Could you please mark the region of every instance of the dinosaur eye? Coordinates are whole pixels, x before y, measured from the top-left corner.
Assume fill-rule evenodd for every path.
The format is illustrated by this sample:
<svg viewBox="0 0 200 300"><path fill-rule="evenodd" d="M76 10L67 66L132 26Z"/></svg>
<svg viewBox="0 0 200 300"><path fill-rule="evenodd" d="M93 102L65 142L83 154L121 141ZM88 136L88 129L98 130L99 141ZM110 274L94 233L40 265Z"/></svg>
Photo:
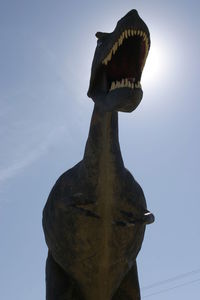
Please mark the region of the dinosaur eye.
<svg viewBox="0 0 200 300"><path fill-rule="evenodd" d="M102 45L102 41L98 39L97 42L97 46L100 47Z"/></svg>

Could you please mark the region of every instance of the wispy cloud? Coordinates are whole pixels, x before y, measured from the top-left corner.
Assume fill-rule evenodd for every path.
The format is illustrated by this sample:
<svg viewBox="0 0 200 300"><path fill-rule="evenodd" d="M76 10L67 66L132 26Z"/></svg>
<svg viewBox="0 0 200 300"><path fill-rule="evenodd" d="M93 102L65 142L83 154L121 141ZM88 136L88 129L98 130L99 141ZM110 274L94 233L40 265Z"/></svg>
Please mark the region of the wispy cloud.
<svg viewBox="0 0 200 300"><path fill-rule="evenodd" d="M54 144L63 134L67 135L71 135L70 126L74 128L74 124L79 125L81 130L82 126L79 124L83 114L86 113L85 108L90 102L85 101L87 89L86 82L82 83L86 77L81 75L85 66L80 64L81 57L73 62L62 51L60 56L44 42L37 50L37 54L42 65L40 66L39 79L37 78L38 74L37 69L33 65L33 71L26 76L29 80L22 89L20 82L8 90L1 91L0 98L0 113L1 117L0 122L0 138L1 142L0 159L0 184L12 178L29 166L47 152L50 146ZM77 110L73 106L74 101L78 101L79 109ZM79 72L73 71L79 68ZM75 68L74 63L78 65ZM76 118L72 117L73 113Z"/></svg>
<svg viewBox="0 0 200 300"><path fill-rule="evenodd" d="M64 127L60 125L60 127L53 130L45 137L45 140L39 143L33 147L27 147L26 150L18 150L18 154L17 152L19 159L15 158L15 160L3 167L0 171L0 184L11 178L15 176L24 169L31 165L34 162L47 152L49 147L54 143L57 138L61 136L64 131Z"/></svg>

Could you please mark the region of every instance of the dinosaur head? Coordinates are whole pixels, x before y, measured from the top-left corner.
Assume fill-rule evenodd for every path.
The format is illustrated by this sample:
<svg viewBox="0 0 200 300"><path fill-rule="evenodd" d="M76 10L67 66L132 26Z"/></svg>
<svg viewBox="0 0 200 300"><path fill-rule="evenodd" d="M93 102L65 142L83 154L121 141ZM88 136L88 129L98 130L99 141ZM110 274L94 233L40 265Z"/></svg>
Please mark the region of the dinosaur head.
<svg viewBox="0 0 200 300"><path fill-rule="evenodd" d="M139 16L136 10L132 10L119 20L113 32L110 33L96 32L97 44L92 65L91 75L88 95L96 104L101 106L106 111L111 111L115 110L119 111L130 112L134 110L139 104L142 98L143 94L140 82L141 77L150 46L150 35L147 26Z"/></svg>

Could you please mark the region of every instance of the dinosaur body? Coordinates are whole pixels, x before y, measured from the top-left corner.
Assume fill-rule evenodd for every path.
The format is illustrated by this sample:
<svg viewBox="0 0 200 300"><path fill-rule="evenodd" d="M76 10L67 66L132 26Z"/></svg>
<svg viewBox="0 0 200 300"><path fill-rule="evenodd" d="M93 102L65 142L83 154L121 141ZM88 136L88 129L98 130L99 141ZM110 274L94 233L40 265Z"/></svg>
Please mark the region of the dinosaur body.
<svg viewBox="0 0 200 300"><path fill-rule="evenodd" d="M105 99L105 90L109 86L105 79L105 70L96 70L95 56L94 58L89 93L95 104L83 160L60 177L51 191L43 212L43 226L46 240L49 250L46 269L47 300L70 300L75 299L90 300L140 300L140 293L137 275L136 258L142 244L146 224L153 222L153 215L146 210L146 203L142 189L130 173L124 166L118 138L118 110L131 111L140 103L142 92L138 85L134 92L129 86L120 89L125 89L125 95L127 100L122 103L120 91L118 96L112 103L112 99ZM131 19L136 11L131 11ZM115 89L110 92L116 94ZM95 71L99 75L94 75Z"/></svg>

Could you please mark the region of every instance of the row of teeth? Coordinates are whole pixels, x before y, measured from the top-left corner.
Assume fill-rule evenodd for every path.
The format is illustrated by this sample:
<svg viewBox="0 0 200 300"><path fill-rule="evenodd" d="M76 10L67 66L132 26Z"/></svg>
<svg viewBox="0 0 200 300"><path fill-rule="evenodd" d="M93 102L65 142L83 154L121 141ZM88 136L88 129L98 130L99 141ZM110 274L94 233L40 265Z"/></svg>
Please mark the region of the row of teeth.
<svg viewBox="0 0 200 300"><path fill-rule="evenodd" d="M149 47L147 35L143 31L139 30L127 29L129 30L125 30L121 35L118 40L113 46L109 53L103 61L102 63L106 66L111 59L113 54L114 55L115 54L118 48L118 47L122 45L124 39L126 39L131 36L138 36L142 37L144 42L145 42L145 56L144 63L145 61L148 53L148 49Z"/></svg>
<svg viewBox="0 0 200 300"><path fill-rule="evenodd" d="M134 83L132 81L132 83L127 79L123 79L120 81L113 81L111 85L110 91L115 90L113 89L127 87L134 89L135 88L141 88L141 86L140 82Z"/></svg>

